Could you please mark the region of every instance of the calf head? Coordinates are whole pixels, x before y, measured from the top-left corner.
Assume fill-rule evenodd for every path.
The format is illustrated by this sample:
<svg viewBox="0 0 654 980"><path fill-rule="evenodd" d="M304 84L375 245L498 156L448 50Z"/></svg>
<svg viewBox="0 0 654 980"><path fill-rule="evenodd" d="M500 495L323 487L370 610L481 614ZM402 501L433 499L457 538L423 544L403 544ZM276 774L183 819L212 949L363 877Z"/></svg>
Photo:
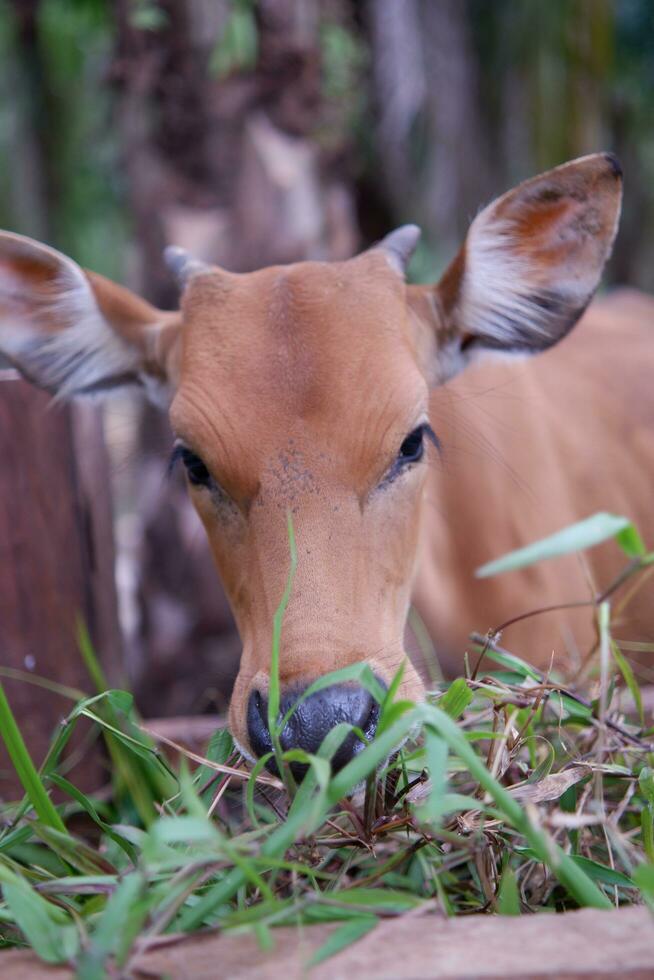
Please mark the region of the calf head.
<svg viewBox="0 0 654 980"><path fill-rule="evenodd" d="M405 657L403 641L420 529L421 501L429 457L437 451L438 419L429 419L429 390L486 353L532 354L565 336L590 300L614 238L621 199L621 173L614 157L598 154L566 164L518 186L477 215L462 248L437 286L406 286L403 271L419 235L414 225L401 228L364 254L341 263L306 262L239 275L193 261L178 249L167 256L182 285L180 312L163 312L42 244L9 233L0 236L0 349L32 382L65 397L103 392L128 384L140 385L168 407L176 439L173 457L185 465L190 493L204 526L242 637L243 656L230 707L231 731L247 756L260 755L270 748L266 709L273 619L290 570L287 513L291 512L298 548L297 570L284 622L280 664L283 712L320 675L365 660L383 684L388 684ZM284 731L281 744L314 751L332 726L343 720L372 735L378 710L364 690L339 684L306 699ZM417 672L407 663L400 694L417 700L423 691ZM341 748L335 765L343 765L362 744L353 736Z"/></svg>

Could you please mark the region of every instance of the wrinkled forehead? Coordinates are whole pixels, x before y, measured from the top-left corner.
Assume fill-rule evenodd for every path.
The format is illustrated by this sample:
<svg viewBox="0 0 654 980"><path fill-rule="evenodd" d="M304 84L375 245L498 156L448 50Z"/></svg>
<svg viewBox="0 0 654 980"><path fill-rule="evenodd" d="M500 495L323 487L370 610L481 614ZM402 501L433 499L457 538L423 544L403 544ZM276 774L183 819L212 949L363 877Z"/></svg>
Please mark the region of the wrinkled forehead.
<svg viewBox="0 0 654 980"><path fill-rule="evenodd" d="M183 305L182 375L175 409L203 401L213 412L237 414L244 419L264 411L272 417L278 414L319 424L324 416L332 422L339 410L352 409L352 394L373 386L384 393L409 391L417 373L413 355L403 281L380 256L369 255L341 263L304 263L283 267L273 267L243 276L217 270L192 280L185 294Z"/></svg>

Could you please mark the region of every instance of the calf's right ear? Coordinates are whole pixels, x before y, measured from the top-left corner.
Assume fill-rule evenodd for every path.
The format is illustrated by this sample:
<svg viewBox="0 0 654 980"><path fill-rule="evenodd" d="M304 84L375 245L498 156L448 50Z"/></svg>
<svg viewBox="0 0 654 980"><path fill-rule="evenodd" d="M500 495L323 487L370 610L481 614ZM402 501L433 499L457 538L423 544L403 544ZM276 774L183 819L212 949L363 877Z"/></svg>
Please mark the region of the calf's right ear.
<svg viewBox="0 0 654 980"><path fill-rule="evenodd" d="M0 351L28 380L62 398L101 393L127 385L141 385L153 400L163 404L170 400L170 383L178 348L179 314L161 311L126 289L97 274L82 270L75 262L52 248L17 234L0 231Z"/></svg>

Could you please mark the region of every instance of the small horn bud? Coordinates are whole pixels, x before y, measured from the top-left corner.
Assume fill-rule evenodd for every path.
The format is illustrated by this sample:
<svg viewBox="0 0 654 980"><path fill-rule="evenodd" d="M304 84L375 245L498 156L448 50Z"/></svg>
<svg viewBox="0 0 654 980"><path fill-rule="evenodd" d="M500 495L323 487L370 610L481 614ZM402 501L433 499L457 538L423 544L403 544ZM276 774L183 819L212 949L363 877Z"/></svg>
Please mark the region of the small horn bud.
<svg viewBox="0 0 654 980"><path fill-rule="evenodd" d="M197 275L211 271L212 267L208 264L194 258L185 250L177 246L172 245L165 247L163 255L166 264L177 280L182 289L186 286L190 279Z"/></svg>
<svg viewBox="0 0 654 980"><path fill-rule="evenodd" d="M383 252L392 268L401 275L405 274L409 262L416 248L421 235L421 230L416 224L407 224L400 227L383 238L376 247Z"/></svg>

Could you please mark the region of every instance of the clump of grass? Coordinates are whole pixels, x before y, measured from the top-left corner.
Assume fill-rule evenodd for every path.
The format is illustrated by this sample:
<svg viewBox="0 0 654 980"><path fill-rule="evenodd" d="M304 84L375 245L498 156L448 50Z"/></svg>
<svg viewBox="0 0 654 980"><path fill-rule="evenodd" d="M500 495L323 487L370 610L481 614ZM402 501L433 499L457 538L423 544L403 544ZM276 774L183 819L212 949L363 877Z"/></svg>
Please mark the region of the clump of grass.
<svg viewBox="0 0 654 980"><path fill-rule="evenodd" d="M264 948L274 942L274 926L325 921L339 923L313 961L324 959L376 927L382 918L432 910L448 915L488 912L511 915L588 906L600 908L645 901L654 906L654 730L646 728L638 683L610 633L610 595L595 598L599 631L597 696L591 701L500 647L491 636L477 638L476 652L491 664L434 691L424 705L396 700L401 671L385 693L363 663L320 679L313 688L348 679L365 685L381 705L377 736L340 773L332 774L329 760L351 728L342 724L330 733L317 754L281 751L277 671L284 604L275 622L270 700L273 749L282 781L264 771L262 762L250 773L226 730L217 730L202 757L177 745L174 763L136 716L129 693L103 690L76 703L38 771L30 759L6 699L0 696L0 726L26 794L23 801L0 808L0 934L3 945L29 945L47 962L70 962L85 980L103 977L109 969L130 971L142 953L173 935L205 928L251 928ZM58 770L62 750L81 716L91 720L105 739L111 762L112 785L94 796L84 794ZM523 563L587 546L614 535L629 557L628 575L637 576L652 560L629 522L600 515L517 557ZM616 707L615 676L621 676L632 695L634 713L626 715ZM80 636L86 661L98 687L104 683L86 635ZM305 763L309 773L298 787L288 777L289 762ZM56 788L66 801L55 806L50 796ZM515 565L515 554L491 571ZM291 577L296 561L291 527Z"/></svg>

